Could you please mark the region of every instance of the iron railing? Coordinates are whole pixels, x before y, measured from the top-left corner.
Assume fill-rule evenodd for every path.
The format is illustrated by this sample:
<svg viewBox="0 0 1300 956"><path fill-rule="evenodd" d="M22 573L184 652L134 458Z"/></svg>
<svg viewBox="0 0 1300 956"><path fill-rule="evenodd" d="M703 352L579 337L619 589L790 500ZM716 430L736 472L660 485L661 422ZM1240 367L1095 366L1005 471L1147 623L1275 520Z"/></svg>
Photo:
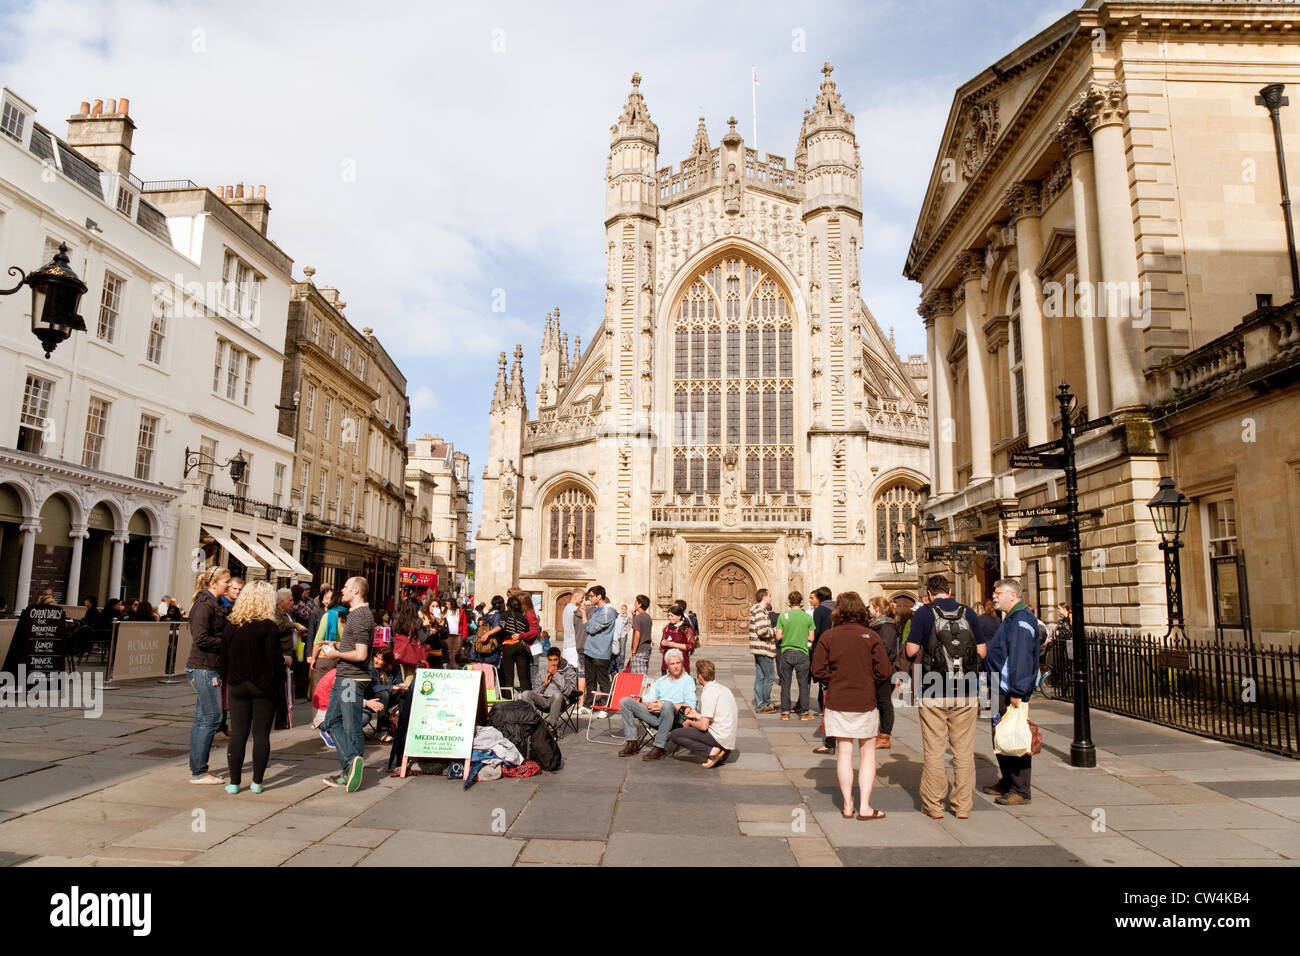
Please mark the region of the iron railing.
<svg viewBox="0 0 1300 956"><path fill-rule="evenodd" d="M296 524L296 514L293 509L274 505L258 500L209 489L204 491L204 505L219 508L233 508L236 513L263 518L267 520L291 524Z"/></svg>
<svg viewBox="0 0 1300 956"><path fill-rule="evenodd" d="M1300 758L1300 651L1294 648L1263 648L1137 635L1122 630L1090 629L1088 649L1089 696L1092 707L1208 737ZM1050 696L1072 701L1074 693L1072 644L1058 640L1048 647L1049 673L1045 680Z"/></svg>

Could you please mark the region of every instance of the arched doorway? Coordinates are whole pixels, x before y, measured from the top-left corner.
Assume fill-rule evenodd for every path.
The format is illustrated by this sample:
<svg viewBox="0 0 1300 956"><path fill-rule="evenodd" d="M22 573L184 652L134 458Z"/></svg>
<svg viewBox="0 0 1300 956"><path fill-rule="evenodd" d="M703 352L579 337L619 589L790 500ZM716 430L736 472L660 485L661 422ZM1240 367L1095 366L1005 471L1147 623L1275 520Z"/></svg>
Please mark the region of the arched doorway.
<svg viewBox="0 0 1300 956"><path fill-rule="evenodd" d="M753 578L739 563L729 562L717 570L710 579L706 589L704 619L701 623L702 630L709 643L726 644L748 644L749 608L753 605L756 586Z"/></svg>
<svg viewBox="0 0 1300 956"><path fill-rule="evenodd" d="M149 515L142 510L137 510L131 517L128 523L128 540L125 545L122 584L128 597L146 600L148 594L149 560L149 543L151 539L151 523Z"/></svg>
<svg viewBox="0 0 1300 956"><path fill-rule="evenodd" d="M33 560L30 595L19 595L23 606L47 589L53 592L55 602L59 604L73 604L78 598L69 594L68 579L72 555L72 549L69 534L72 522L72 512L66 499L61 494L54 494L47 499L40 511L41 530L37 533Z"/></svg>
<svg viewBox="0 0 1300 956"><path fill-rule="evenodd" d="M26 604L25 600L16 594L21 553L21 526L24 519L24 511L22 501L15 489L7 484L0 484L0 598L6 599L11 610L23 608Z"/></svg>

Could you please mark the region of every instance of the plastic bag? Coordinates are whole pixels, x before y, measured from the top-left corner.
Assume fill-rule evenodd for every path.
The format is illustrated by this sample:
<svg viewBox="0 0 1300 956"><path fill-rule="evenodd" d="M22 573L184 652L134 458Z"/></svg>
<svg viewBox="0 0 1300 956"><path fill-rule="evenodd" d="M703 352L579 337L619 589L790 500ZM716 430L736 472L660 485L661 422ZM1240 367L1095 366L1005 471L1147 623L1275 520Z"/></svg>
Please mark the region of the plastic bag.
<svg viewBox="0 0 1300 956"><path fill-rule="evenodd" d="M1029 710L1027 702L1023 702L1018 706L1009 706L997 724L994 735L994 745L995 753L1013 757L1022 757L1031 753L1032 743L1032 732L1029 721Z"/></svg>

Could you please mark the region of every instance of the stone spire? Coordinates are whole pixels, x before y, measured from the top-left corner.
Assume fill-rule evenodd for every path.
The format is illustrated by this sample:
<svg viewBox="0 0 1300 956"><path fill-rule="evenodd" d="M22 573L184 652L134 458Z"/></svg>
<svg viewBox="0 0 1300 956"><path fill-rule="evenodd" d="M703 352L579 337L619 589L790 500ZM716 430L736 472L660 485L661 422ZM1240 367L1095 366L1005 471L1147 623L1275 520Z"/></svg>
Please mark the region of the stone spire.
<svg viewBox="0 0 1300 956"><path fill-rule="evenodd" d="M572 367L576 368L580 362L582 357L581 342L580 336L575 336L574 352L573 354Z"/></svg>
<svg viewBox="0 0 1300 956"><path fill-rule="evenodd" d="M611 145L624 140L633 139L640 140L652 144L657 152L659 133L657 126L651 119L643 97L639 90L641 79L640 73L634 73L631 79L632 89L622 112L617 122L611 126Z"/></svg>
<svg viewBox="0 0 1300 956"><path fill-rule="evenodd" d="M700 115L691 153L693 157L709 153L711 149L704 116Z"/></svg>
<svg viewBox="0 0 1300 956"><path fill-rule="evenodd" d="M822 72L824 76L810 119L811 126L815 128L840 127L852 133L854 122L853 115L844 108L834 82L829 78L834 68L828 61L823 64Z"/></svg>
<svg viewBox="0 0 1300 956"><path fill-rule="evenodd" d="M517 405L522 407L525 403L522 367L522 356L523 352L521 344L516 344L514 352L514 361L511 368L510 381L506 401L508 405ZM502 362L504 362L504 353L502 353Z"/></svg>
<svg viewBox="0 0 1300 956"><path fill-rule="evenodd" d="M560 344L559 355L559 372L557 380L562 388L567 382L570 369L568 350L568 338L567 333L561 332L559 339Z"/></svg>
<svg viewBox="0 0 1300 956"><path fill-rule="evenodd" d="M490 407L492 414L500 411L504 406L507 397L506 372L506 354L503 350L499 355L498 364L499 368L492 401Z"/></svg>

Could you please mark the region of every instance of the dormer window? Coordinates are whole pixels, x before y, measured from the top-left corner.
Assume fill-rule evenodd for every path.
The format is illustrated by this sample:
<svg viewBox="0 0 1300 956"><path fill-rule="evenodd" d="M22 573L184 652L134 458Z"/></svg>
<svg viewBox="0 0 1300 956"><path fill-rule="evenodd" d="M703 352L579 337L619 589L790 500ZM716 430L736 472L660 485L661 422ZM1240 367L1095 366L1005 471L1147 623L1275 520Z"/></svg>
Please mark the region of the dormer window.
<svg viewBox="0 0 1300 956"><path fill-rule="evenodd" d="M27 112L21 108L11 100L6 98L3 104L3 111L0 117L0 131L15 141L21 143L25 132L28 116Z"/></svg>
<svg viewBox="0 0 1300 956"><path fill-rule="evenodd" d="M117 211L129 218L133 218L136 197L126 186L124 182L119 184L116 205Z"/></svg>

